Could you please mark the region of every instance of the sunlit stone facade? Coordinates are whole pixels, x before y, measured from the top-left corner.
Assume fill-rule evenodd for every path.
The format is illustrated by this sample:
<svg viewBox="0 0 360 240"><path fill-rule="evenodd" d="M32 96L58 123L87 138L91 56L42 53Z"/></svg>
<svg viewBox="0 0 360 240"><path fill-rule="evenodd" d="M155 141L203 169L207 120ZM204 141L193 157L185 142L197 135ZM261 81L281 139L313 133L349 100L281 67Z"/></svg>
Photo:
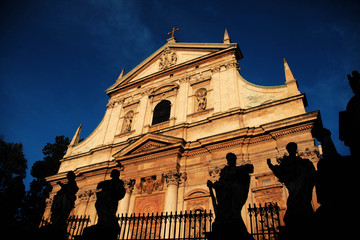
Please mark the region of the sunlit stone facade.
<svg viewBox="0 0 360 240"><path fill-rule="evenodd" d="M213 209L206 184L207 180L217 180L220 170L226 164L225 155L230 151L237 155L237 164L252 163L254 167L248 199L248 203L276 202L285 210L287 194L286 188L278 182L266 164L266 159L283 156L286 152L285 147L289 141L297 142L300 155L316 163L318 159L318 149L310 132L316 123L320 121L319 112L305 112L306 98L298 89L298 84L284 59L285 85L268 87L255 85L245 80L240 73L239 60L243 57L238 45L225 36L223 43L179 43L173 38L127 74L123 71L113 85L106 90L109 99L104 117L92 134L79 143L81 125L77 131L63 159L58 173L46 179L54 186L44 214L45 218L50 215L51 200L59 188L56 181L66 181L66 173L71 170L75 172L79 189L76 202L72 214L91 215L92 223L96 223L96 213L94 205L96 200L96 187L99 182L110 178L111 169L122 169L121 176L125 183L126 195L119 203L118 213L149 213L156 212ZM242 216L246 219L246 211L244 207Z"/></svg>

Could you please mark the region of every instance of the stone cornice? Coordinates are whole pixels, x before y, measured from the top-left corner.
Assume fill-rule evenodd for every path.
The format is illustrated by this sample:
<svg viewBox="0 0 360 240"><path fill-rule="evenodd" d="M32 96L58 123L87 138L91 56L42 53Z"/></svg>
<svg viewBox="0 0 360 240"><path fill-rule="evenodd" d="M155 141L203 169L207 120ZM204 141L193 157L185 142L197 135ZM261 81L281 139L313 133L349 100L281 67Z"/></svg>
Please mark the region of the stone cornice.
<svg viewBox="0 0 360 240"><path fill-rule="evenodd" d="M316 122L320 120L320 115L318 111L314 112L308 113L279 121L263 125L256 128L244 128L210 137L199 139L198 141L185 143L184 142L172 144L168 146L157 149L155 148L151 151L147 151L123 156L116 158L116 161L107 161L75 169L74 171L78 179L85 177L85 172L87 177L95 175L104 174L111 168L117 167L119 161L125 166L129 164L135 164L141 162L145 162L164 157L177 156L187 157L207 153L234 146L240 146L260 143L266 141L275 141L276 138L302 131L310 131L314 126ZM65 180L67 172L62 172L55 175L47 177L46 180L55 184L56 181Z"/></svg>
<svg viewBox="0 0 360 240"><path fill-rule="evenodd" d="M307 124L286 130L280 128L285 128L299 124L304 124L304 122L321 122L321 119L319 111L314 111L316 112L307 113L297 116L284 119L270 123L264 124L257 128L245 128L209 137L198 139L198 142L201 142L203 147L208 144L206 142L222 141L223 136L233 136L248 138L249 143L252 144L270 140L276 137L312 128L312 124ZM235 114L242 114L248 110L236 109L231 111L215 115L203 120L193 123L184 123L162 129L154 133L166 135L166 132L181 128L190 128L198 125L205 124L216 119ZM142 134L129 139L124 142L113 144L104 145L90 150L90 151L65 158L59 161L61 162L92 154L96 151L100 151L105 149L128 145L129 143L142 137ZM188 153L190 156L200 154L210 150L220 148L215 146L206 149L202 148L198 149L199 145L191 150L195 152L189 152L190 149L184 147L184 151ZM301 99L304 95L299 95L278 101L286 102L296 99ZM266 132L275 132L272 134L263 134ZM237 145L235 143L226 143L226 145L233 144ZM250 110L253 111L258 107L255 107Z"/></svg>

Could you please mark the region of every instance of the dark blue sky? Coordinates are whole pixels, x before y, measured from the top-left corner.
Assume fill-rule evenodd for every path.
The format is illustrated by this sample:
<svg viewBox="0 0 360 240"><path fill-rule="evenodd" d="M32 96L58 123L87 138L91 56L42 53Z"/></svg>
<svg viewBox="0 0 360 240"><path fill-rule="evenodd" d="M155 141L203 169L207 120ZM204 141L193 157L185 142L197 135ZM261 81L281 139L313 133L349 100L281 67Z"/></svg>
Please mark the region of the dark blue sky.
<svg viewBox="0 0 360 240"><path fill-rule="evenodd" d="M126 1L114 0L101 1L91 0L53 0L33 1L18 0L6 1L2 0L0 5L0 92L2 99L0 103L1 118L0 123L0 133L7 142L22 142L30 170L35 161L42 159L42 148L48 142L53 142L56 135L64 135L71 138L79 124L83 124L82 137L87 137L97 126L105 113L108 97L104 91L114 83L123 68L129 71L166 43L167 33L174 27L181 28L175 35L179 42L222 42L224 29L228 29L232 41L237 42L245 57L240 61L241 75L250 82L260 85L281 85L285 82L282 58L286 58L302 92L306 93L309 105L307 111L320 110L325 127L330 129L338 151L343 154L348 154L349 150L338 139L338 112L344 110L348 101L353 95L347 81L346 75L354 70L360 70L360 1L303 0L299 1L235 1L169 0L165 1L139 0ZM27 182L32 178L28 175Z"/></svg>

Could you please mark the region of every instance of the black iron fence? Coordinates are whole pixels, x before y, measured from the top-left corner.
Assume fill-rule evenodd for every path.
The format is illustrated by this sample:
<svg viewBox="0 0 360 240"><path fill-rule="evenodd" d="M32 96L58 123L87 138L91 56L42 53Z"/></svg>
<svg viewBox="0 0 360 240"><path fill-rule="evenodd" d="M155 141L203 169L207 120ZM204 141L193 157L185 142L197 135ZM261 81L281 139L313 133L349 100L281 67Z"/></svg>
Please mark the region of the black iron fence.
<svg viewBox="0 0 360 240"><path fill-rule="evenodd" d="M170 239L184 239L188 240L197 239L206 239L205 232L211 232L212 224L215 218L212 212L202 211L189 212L185 212L140 214L124 214L117 216L120 228L118 240L129 240ZM250 219L250 233L255 240L275 240L279 238L279 229L280 225L279 208L277 203L265 203L265 206L249 205L248 212ZM77 236L81 236L85 227L90 223L90 216L70 216L68 220L67 234L69 240L75 239ZM40 227L45 226L49 224L49 219L41 219Z"/></svg>
<svg viewBox="0 0 360 240"><path fill-rule="evenodd" d="M73 240L74 239L78 236L81 236L83 232L84 228L86 228L90 222L90 216L81 216L75 215L73 216L69 216L67 223L68 224L67 229L67 236L69 240ZM50 224L50 219L45 219L43 218L40 223L40 226L38 227L42 227L46 226Z"/></svg>
<svg viewBox="0 0 360 240"><path fill-rule="evenodd" d="M249 206L248 211L250 218L250 228L251 234L255 240L273 240L279 239L280 216L279 215L279 206L275 203L265 203L265 205L263 208L260 203L258 207L254 204L252 208L250 203Z"/></svg>
<svg viewBox="0 0 360 240"><path fill-rule="evenodd" d="M191 212L184 211L186 212L174 213L170 213L142 214L122 215L118 217L120 228L121 228L118 240L143 239L188 239L186 240L195 239L205 239L205 232L211 231L211 225L214 219L211 210L210 212L202 211Z"/></svg>

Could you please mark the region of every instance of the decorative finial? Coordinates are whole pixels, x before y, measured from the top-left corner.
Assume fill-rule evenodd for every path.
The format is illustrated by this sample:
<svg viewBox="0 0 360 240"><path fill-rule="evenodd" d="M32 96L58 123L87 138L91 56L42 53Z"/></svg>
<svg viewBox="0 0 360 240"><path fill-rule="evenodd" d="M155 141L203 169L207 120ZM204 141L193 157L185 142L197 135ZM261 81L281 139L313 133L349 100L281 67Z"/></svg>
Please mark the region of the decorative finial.
<svg viewBox="0 0 360 240"><path fill-rule="evenodd" d="M285 85L287 86L288 90L288 96L294 96L300 94L300 92L298 88L297 80L295 79L287 62L285 58L283 59L284 63L284 67L285 79L286 80Z"/></svg>
<svg viewBox="0 0 360 240"><path fill-rule="evenodd" d="M125 69L126 68L123 68L117 80L121 79L124 75Z"/></svg>
<svg viewBox="0 0 360 240"><path fill-rule="evenodd" d="M177 31L180 29L178 28L174 28L173 26L172 31L171 31L167 34L170 35L171 33L171 38L167 39L167 42L170 43L176 43L177 41L175 37L174 36L175 31Z"/></svg>
<svg viewBox="0 0 360 240"><path fill-rule="evenodd" d="M68 146L66 154L65 153L64 157L70 156L70 155L72 151L73 146L77 145L79 142L82 126L82 124L80 124L76 131L76 132L73 137L69 145Z"/></svg>
<svg viewBox="0 0 360 240"><path fill-rule="evenodd" d="M295 80L295 79L289 66L285 58L283 59L284 65L284 69L286 82L292 81Z"/></svg>
<svg viewBox="0 0 360 240"><path fill-rule="evenodd" d="M224 43L228 44L231 43L231 40L228 33L227 29L225 27L225 30L223 42Z"/></svg>

